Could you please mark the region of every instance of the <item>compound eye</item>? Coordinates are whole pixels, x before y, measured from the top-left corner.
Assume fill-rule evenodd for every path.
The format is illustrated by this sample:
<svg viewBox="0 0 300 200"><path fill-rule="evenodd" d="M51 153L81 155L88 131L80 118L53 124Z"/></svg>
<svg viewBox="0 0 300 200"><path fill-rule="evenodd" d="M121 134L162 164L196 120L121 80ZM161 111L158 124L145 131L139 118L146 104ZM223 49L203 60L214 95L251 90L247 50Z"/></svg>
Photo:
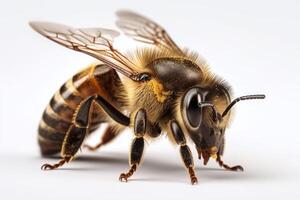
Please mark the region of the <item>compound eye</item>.
<svg viewBox="0 0 300 200"><path fill-rule="evenodd" d="M185 120L192 129L194 129L199 128L201 123L202 117L202 108L198 105L203 101L200 89L201 88L191 88L186 94L184 98L183 105L184 112L183 110L183 112Z"/></svg>

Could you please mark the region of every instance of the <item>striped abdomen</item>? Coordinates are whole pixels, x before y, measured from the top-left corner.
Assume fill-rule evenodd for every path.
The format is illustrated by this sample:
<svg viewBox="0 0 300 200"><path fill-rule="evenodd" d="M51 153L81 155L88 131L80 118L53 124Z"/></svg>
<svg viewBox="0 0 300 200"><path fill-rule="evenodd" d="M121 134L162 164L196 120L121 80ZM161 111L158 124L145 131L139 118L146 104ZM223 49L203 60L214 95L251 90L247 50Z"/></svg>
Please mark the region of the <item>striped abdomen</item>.
<svg viewBox="0 0 300 200"><path fill-rule="evenodd" d="M78 73L61 86L59 90L54 95L44 112L38 128L38 140L41 150L42 155L48 155L60 152L64 137L72 121L73 115L79 104L86 98L95 94L99 94L117 108L121 110L125 105L124 99L119 98L120 96L124 96L123 86L118 75L117 75L116 71L104 65L93 65ZM98 128L101 123L106 121L106 114L99 108L93 110L90 127L90 132Z"/></svg>

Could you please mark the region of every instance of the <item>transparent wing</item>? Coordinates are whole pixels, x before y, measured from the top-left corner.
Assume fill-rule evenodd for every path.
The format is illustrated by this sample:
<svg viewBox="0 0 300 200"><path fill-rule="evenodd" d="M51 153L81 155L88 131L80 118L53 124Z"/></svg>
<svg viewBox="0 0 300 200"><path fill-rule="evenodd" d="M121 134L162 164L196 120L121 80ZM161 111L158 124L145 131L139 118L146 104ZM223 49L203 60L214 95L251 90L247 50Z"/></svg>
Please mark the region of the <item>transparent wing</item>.
<svg viewBox="0 0 300 200"><path fill-rule="evenodd" d="M74 28L60 24L53 23L47 22L29 22L30 26L36 31L47 38L64 46L70 49L84 53L94 57L98 59L119 72L137 82L140 75L138 72L138 67L123 55L117 50L112 47L113 39L119 35L119 32L112 30L108 29L96 28Z"/></svg>
<svg viewBox="0 0 300 200"><path fill-rule="evenodd" d="M127 11L121 10L123 11L118 11L116 14L118 17L116 24L125 34L133 38L134 40L150 44L156 45L160 47L166 48L170 50L179 54L183 54L182 50L178 47L165 30L165 29L158 24L151 20L143 16L138 14L131 11Z"/></svg>

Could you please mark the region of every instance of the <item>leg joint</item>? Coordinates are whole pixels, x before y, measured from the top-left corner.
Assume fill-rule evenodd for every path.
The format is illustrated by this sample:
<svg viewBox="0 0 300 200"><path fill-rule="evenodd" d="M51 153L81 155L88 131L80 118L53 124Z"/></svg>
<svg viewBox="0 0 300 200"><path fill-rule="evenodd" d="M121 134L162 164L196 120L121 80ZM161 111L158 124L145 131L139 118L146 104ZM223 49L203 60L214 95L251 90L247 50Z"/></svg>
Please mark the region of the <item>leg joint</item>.
<svg viewBox="0 0 300 200"><path fill-rule="evenodd" d="M138 137L143 137L145 135L146 129L147 120L146 111L143 109L139 109L135 116L134 121L134 134Z"/></svg>
<svg viewBox="0 0 300 200"><path fill-rule="evenodd" d="M130 163L131 165L136 164L138 165L141 161L144 149L144 138L142 137L138 138L137 136L136 138L134 138L133 142L132 142L130 158Z"/></svg>
<svg viewBox="0 0 300 200"><path fill-rule="evenodd" d="M178 145L185 145L186 143L186 141L183 133L182 130L179 125L175 120L172 120L170 123L170 128L173 136L175 140Z"/></svg>
<svg viewBox="0 0 300 200"><path fill-rule="evenodd" d="M180 153L184 163L187 168L195 166L194 165L194 164L191 152L188 146L186 145L182 145L184 146L180 146Z"/></svg>
<svg viewBox="0 0 300 200"><path fill-rule="evenodd" d="M120 124L125 126L129 126L130 122L130 119L126 116L123 114L107 101L102 97L98 95L96 95L95 98L96 103L103 108L104 111L115 121Z"/></svg>

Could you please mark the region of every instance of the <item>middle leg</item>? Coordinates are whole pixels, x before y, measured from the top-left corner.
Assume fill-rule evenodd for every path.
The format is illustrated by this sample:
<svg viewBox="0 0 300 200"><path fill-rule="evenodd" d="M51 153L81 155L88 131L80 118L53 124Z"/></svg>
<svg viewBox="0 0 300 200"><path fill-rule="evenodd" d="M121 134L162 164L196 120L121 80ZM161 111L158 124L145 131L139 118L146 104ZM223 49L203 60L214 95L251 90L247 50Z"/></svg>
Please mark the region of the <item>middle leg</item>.
<svg viewBox="0 0 300 200"><path fill-rule="evenodd" d="M137 169L138 165L139 165L142 158L144 147L144 141L145 143L144 137L146 130L147 119L145 110L143 109L139 109L135 116L134 121L134 131L135 137L133 140L131 147L130 158L129 163L130 161L130 168L128 172L127 173L123 173L119 176L119 180L122 181L126 181L127 183L128 178L132 176L133 174Z"/></svg>

